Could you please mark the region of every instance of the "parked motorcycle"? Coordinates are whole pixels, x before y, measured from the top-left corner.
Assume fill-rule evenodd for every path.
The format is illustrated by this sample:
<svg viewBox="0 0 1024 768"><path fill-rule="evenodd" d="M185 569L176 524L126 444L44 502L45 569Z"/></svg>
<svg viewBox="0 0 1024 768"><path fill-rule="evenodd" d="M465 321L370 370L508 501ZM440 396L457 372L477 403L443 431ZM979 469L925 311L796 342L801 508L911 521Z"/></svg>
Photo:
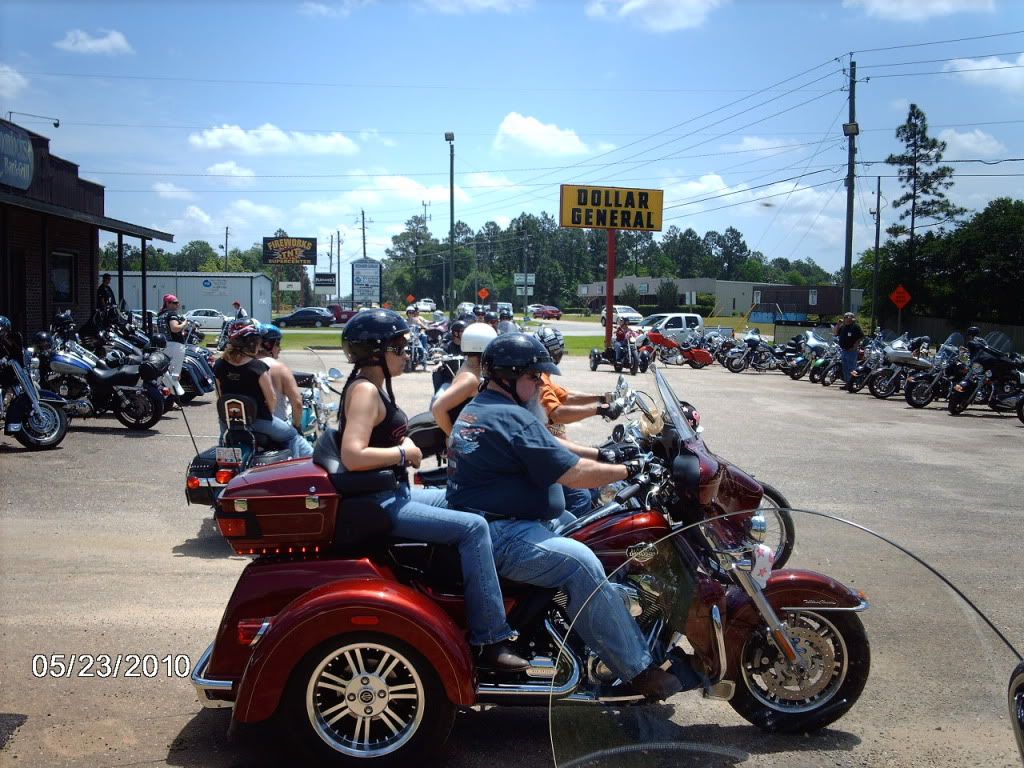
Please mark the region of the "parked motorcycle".
<svg viewBox="0 0 1024 768"><path fill-rule="evenodd" d="M760 372L776 367L775 360L768 345L761 338L759 328L747 329L739 345L728 352L725 365L730 372L739 373L751 368Z"/></svg>
<svg viewBox="0 0 1024 768"><path fill-rule="evenodd" d="M39 388L31 375L31 353L26 349L19 333L11 332L4 339L0 339L0 418L4 423L4 434L13 436L21 445L30 450L48 450L56 447L64 440L70 422L64 409L65 402L64 398L48 390Z"/></svg>
<svg viewBox="0 0 1024 768"><path fill-rule="evenodd" d="M821 384L826 373L834 371L837 363L841 363L841 349L836 341L830 341L825 349L816 358L808 372L808 381L814 384Z"/></svg>
<svg viewBox="0 0 1024 768"><path fill-rule="evenodd" d="M996 331L989 334L983 339L975 339L967 344L972 350L970 371L964 379L955 384L947 402L947 407L951 415L961 415L972 402L984 403L997 412L1014 412L1024 391L1024 357L1013 353L1013 343L1006 334Z"/></svg>
<svg viewBox="0 0 1024 768"><path fill-rule="evenodd" d="M69 400L62 406L69 416L93 417L111 410L117 419L131 431L149 430L159 421L164 412L164 393L158 381L168 370L171 361L162 351L149 352L138 365L120 365L124 358L113 358L115 364L112 368L80 346L76 338L64 328L53 327L52 342L33 346L41 385L56 392Z"/></svg>
<svg viewBox="0 0 1024 768"><path fill-rule="evenodd" d="M828 338L825 330L817 328L803 335L800 354L796 356L791 367L786 373L794 380L799 380L810 371L812 366L817 359L825 354L830 349L831 337L831 331L827 330Z"/></svg>
<svg viewBox="0 0 1024 768"><path fill-rule="evenodd" d="M599 365L604 363L611 364L617 373L621 372L625 369L629 371L631 375L636 375L640 371L641 359L640 353L637 343L638 333L631 328L622 346L621 357L616 358L616 351L614 345L603 349L593 348L590 353L590 371L596 371Z"/></svg>
<svg viewBox="0 0 1024 768"><path fill-rule="evenodd" d="M923 357L931 340L928 336L908 338L908 334L904 334L884 346L883 351L884 364L872 371L867 380L867 386L872 395L880 399L885 399L903 390L907 381L912 373L929 370L932 366L931 361Z"/></svg>
<svg viewBox="0 0 1024 768"><path fill-rule="evenodd" d="M923 408L936 399L947 399L952 386L966 376L968 369L966 353L962 348L964 342L963 335L957 332L950 335L939 348L929 370L911 374L904 387L904 395L907 403L916 408Z"/></svg>
<svg viewBox="0 0 1024 768"><path fill-rule="evenodd" d="M652 329L646 335L647 345L641 345L640 349L641 355L647 354L650 359L656 359L665 364L674 365L681 365L686 364L695 369L700 369L714 362L714 356L710 351L702 347L697 339L691 334L685 343L681 343L656 329ZM647 369L642 359L641 364L641 373Z"/></svg>

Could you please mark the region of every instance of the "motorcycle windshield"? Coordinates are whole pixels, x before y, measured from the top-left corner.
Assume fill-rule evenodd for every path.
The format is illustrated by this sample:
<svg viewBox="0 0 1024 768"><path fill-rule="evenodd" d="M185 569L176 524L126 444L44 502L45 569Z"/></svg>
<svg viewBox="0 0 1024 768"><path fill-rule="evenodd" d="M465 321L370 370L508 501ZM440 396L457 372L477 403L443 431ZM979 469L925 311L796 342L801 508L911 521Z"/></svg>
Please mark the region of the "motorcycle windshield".
<svg viewBox="0 0 1024 768"><path fill-rule="evenodd" d="M814 328L811 333L817 340L828 343L827 342L833 341L834 335L830 326L823 325Z"/></svg>
<svg viewBox="0 0 1024 768"><path fill-rule="evenodd" d="M996 351L1009 354L1014 352L1014 344L1011 338L1003 332L999 331L993 331L985 336L985 340L988 346Z"/></svg>
<svg viewBox="0 0 1024 768"><path fill-rule="evenodd" d="M973 604L939 569L957 567L957 547L935 548L924 535L917 540L936 555L933 562L856 523L811 511L791 510L798 538L787 568L773 572L750 538L736 550L728 550L716 529L746 525L741 514L683 527L658 540L625 539L600 551L610 576L589 601L604 607L588 619L585 607L566 633L548 706L550 737L555 765L619 768L742 766L926 766L930 768L1019 765L1007 686L1020 658L1004 634L1019 643L1024 634L1015 564L1001 563L1004 587L974 586L983 593L982 605ZM691 688L654 703L635 698L635 689L617 679L616 664L632 664L629 646L646 648L660 668L695 671ZM742 585L744 579L765 582L762 592L780 622L790 651L768 631L768 622ZM614 622L637 624L625 649L615 650ZM599 645L609 649L605 660L589 651ZM992 610L992 621L978 607Z"/></svg>
<svg viewBox="0 0 1024 768"><path fill-rule="evenodd" d="M952 332L943 343L943 346L958 348L964 345L964 338L962 333L958 332Z"/></svg>
<svg viewBox="0 0 1024 768"><path fill-rule="evenodd" d="M880 336L883 341L887 343L899 337L894 331L886 329L880 331Z"/></svg>

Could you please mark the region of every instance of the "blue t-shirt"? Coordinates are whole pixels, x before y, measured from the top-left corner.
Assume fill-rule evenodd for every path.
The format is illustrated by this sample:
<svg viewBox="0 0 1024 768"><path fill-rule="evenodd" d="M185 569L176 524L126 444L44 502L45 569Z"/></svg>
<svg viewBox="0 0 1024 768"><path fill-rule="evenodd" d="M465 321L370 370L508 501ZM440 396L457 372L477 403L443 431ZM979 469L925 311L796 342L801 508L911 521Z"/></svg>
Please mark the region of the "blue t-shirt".
<svg viewBox="0 0 1024 768"><path fill-rule="evenodd" d="M500 394L486 390L479 394L463 409L453 427L448 446L448 482L447 499L452 508L469 511L485 512L504 517L523 519L550 520L561 514L564 508L564 496L556 480L579 462L579 457L561 445L532 413Z"/></svg>

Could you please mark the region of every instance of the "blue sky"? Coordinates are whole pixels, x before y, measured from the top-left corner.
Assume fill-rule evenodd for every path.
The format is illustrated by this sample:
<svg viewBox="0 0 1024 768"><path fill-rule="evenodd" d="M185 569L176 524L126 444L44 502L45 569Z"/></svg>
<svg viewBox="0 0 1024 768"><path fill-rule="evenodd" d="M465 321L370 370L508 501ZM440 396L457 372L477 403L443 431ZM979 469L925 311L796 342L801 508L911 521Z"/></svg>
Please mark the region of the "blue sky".
<svg viewBox="0 0 1024 768"><path fill-rule="evenodd" d="M946 160L997 160L1024 156L1024 33L1024 5L1016 0L534 0L359 0L311 2L35 2L0 7L0 110L53 116L61 125L15 114L14 121L51 138L52 152L79 164L81 176L106 185L106 215L174 233L177 247L195 238L221 244L229 226L231 247L247 247L280 227L293 235L317 235L325 268L330 234L340 230L344 261L360 254L359 211L366 210L368 256L381 257L392 236L428 201L432 232L443 238L448 228L448 149L444 132L456 135L456 217L477 229L490 219L503 225L523 211L556 213L560 182L665 189L665 224L704 231L734 226L766 257L813 258L830 271L842 266L846 149L840 128L847 118L846 68L851 50L858 65L857 118L862 130L857 160L881 160L899 148L893 135L913 101L927 113L932 135L948 141ZM976 211L997 196L1024 197L1024 176L974 177L969 174L1024 173L1021 162L958 163L953 200ZM886 165L858 166L855 252L872 244L875 175L893 173ZM892 200L899 194L895 179L883 179L883 197ZM883 228L896 215L883 206Z"/></svg>

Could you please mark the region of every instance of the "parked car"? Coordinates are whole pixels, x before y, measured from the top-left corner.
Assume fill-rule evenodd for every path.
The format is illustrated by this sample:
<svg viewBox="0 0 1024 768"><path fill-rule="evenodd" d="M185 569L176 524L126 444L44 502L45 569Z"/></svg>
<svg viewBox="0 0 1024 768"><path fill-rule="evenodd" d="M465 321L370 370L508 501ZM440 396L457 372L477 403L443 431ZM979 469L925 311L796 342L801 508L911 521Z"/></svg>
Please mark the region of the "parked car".
<svg viewBox="0 0 1024 768"><path fill-rule="evenodd" d="M510 314L514 314L513 304L509 302L496 302L494 305L494 310L500 314L503 310L507 310Z"/></svg>
<svg viewBox="0 0 1024 768"><path fill-rule="evenodd" d="M701 315L693 313L666 313L661 321L656 327L662 334L680 343L692 334L703 335L704 331L704 320Z"/></svg>
<svg viewBox="0 0 1024 768"><path fill-rule="evenodd" d="M547 305L539 305L532 313L534 318L541 319L552 319L556 320L561 319L562 313L558 307Z"/></svg>
<svg viewBox="0 0 1024 768"><path fill-rule="evenodd" d="M422 312L432 312L436 310L436 302L431 298L424 298L417 301L416 304L417 308Z"/></svg>
<svg viewBox="0 0 1024 768"><path fill-rule="evenodd" d="M330 326L334 321L334 314L326 308L318 307L299 308L290 314L275 319L271 322L281 328L292 326L323 327Z"/></svg>
<svg viewBox="0 0 1024 768"><path fill-rule="evenodd" d="M143 327L142 310L140 309L131 309L132 321L133 323L140 327ZM147 309L146 314L149 319L152 326L155 327L156 323L156 317L157 313L155 311Z"/></svg>
<svg viewBox="0 0 1024 768"><path fill-rule="evenodd" d="M613 305L613 323L617 323L623 316L629 324L634 325L639 323L643 320L643 316L632 307L627 305ZM601 324L603 327L606 323L606 309L602 309L601 316Z"/></svg>
<svg viewBox="0 0 1024 768"><path fill-rule="evenodd" d="M457 305L454 316L456 318L465 315L472 315L474 306L475 306L473 302L462 302Z"/></svg>
<svg viewBox="0 0 1024 768"><path fill-rule="evenodd" d="M529 316L533 316L535 312L539 309L543 308L546 305L540 304L529 304L526 308L526 314Z"/></svg>
<svg viewBox="0 0 1024 768"><path fill-rule="evenodd" d="M344 324L360 310L358 309L347 309L338 304L330 304L325 308L332 313L335 323Z"/></svg>
<svg viewBox="0 0 1024 768"><path fill-rule="evenodd" d="M638 325L640 329L645 330L650 329L656 326L660 323L667 317L667 313L659 313L650 315L644 318Z"/></svg>
<svg viewBox="0 0 1024 768"><path fill-rule="evenodd" d="M185 313L184 317L193 322L202 330L209 330L220 331L226 318L224 314L214 309L194 309Z"/></svg>

